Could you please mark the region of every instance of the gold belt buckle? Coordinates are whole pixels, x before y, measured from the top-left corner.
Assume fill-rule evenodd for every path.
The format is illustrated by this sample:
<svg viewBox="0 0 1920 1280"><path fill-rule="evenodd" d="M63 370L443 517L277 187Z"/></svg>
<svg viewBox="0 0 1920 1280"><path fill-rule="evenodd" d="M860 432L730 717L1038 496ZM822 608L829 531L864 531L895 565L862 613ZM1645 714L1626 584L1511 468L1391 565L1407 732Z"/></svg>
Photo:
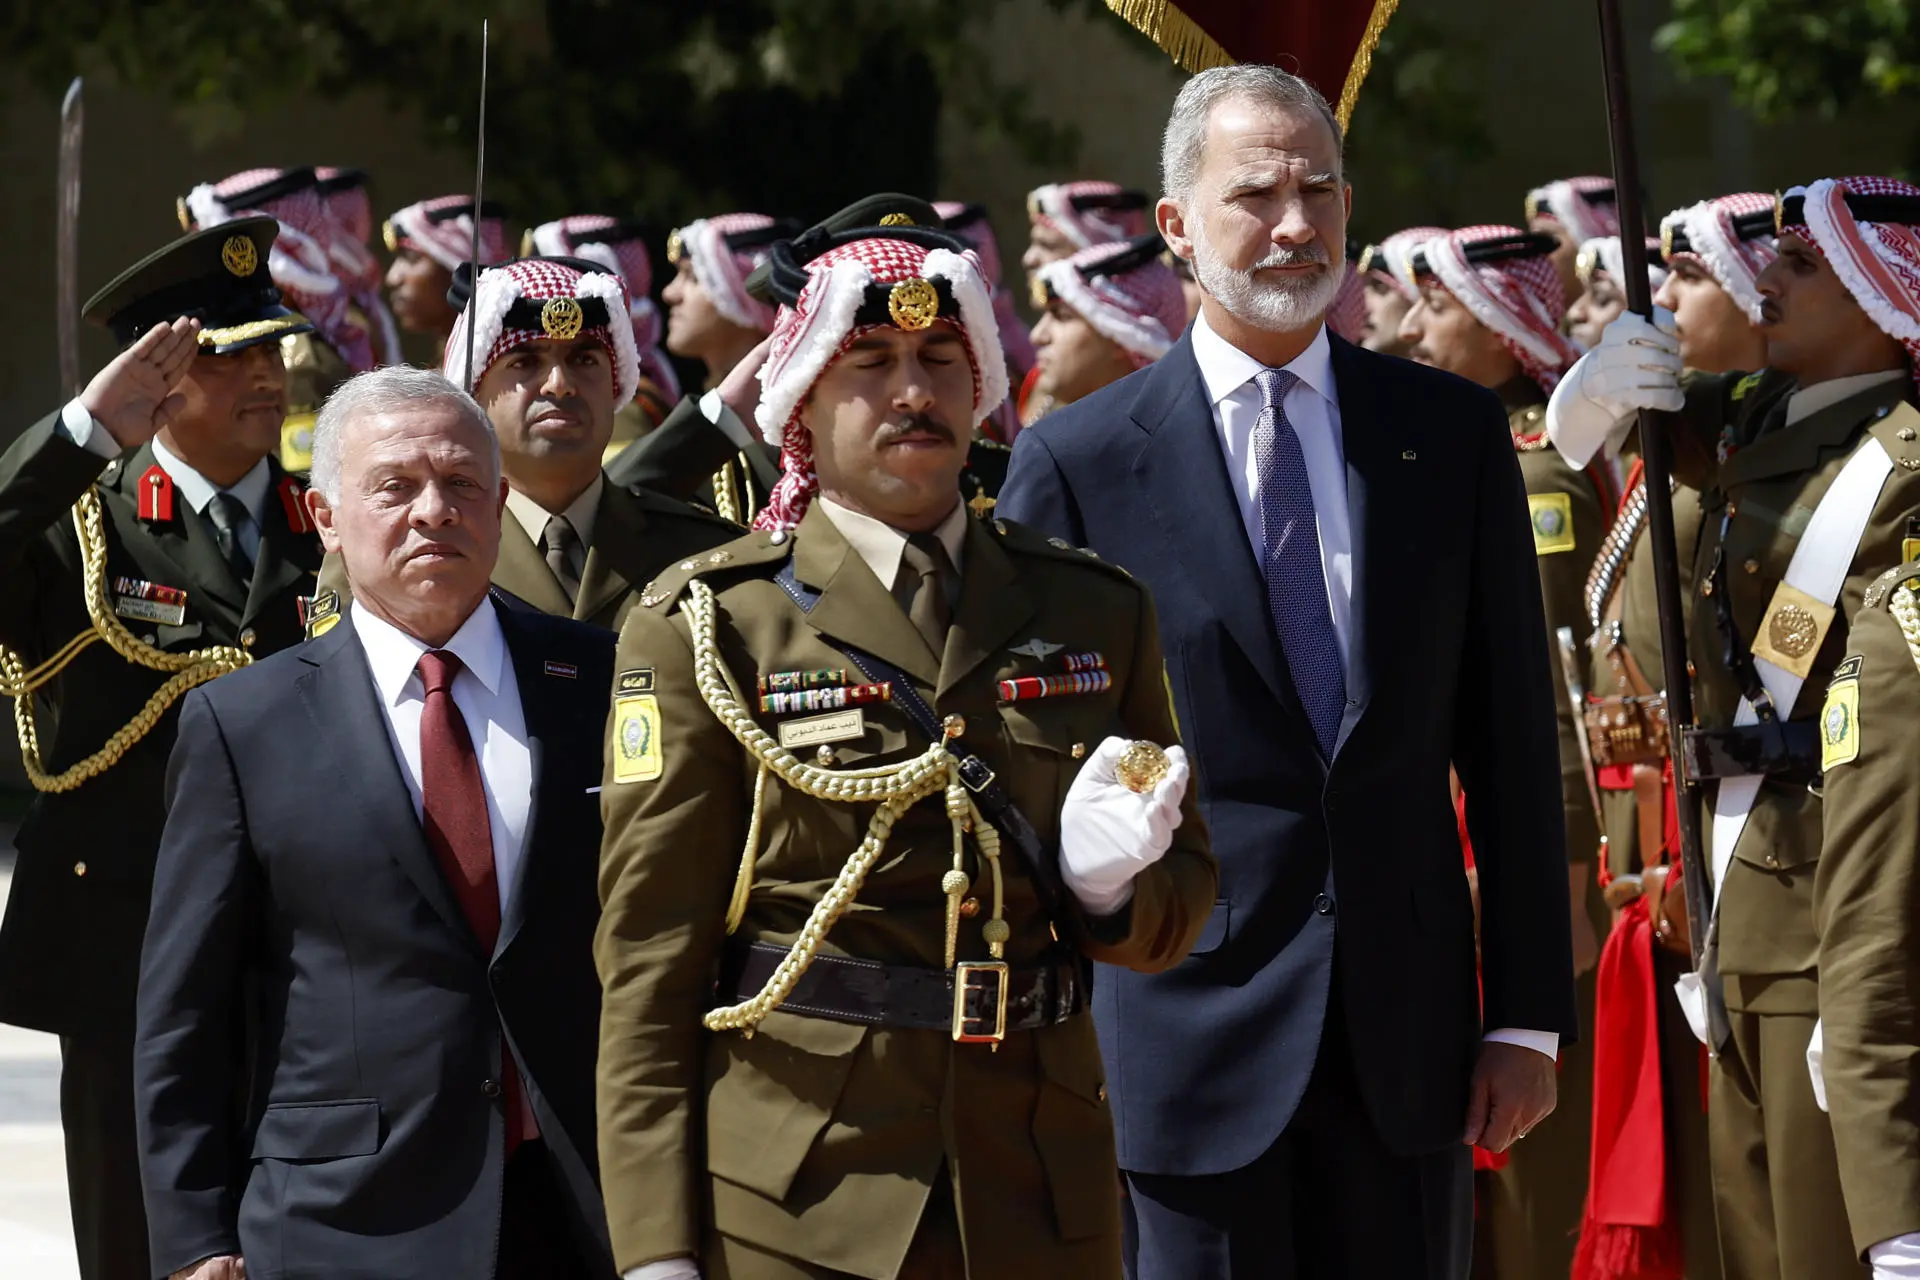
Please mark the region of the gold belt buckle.
<svg viewBox="0 0 1920 1280"><path fill-rule="evenodd" d="M952 1039L959 1043L987 1043L997 1046L1006 1036L1010 970L1007 963L997 962L965 962L955 965ZM966 1005L967 996L981 980L990 975L994 979L995 986L993 1031L985 1033L970 1031Z"/></svg>

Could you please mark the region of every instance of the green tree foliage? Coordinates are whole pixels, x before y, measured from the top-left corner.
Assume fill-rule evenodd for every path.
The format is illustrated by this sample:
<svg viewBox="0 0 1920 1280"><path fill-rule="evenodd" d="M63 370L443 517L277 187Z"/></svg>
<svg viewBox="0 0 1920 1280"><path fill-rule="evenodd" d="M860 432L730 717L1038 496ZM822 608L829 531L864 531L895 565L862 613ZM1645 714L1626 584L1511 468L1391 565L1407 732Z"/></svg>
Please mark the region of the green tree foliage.
<svg viewBox="0 0 1920 1280"><path fill-rule="evenodd" d="M488 123L489 189L527 219L587 208L629 212L663 221L692 209L758 208L816 215L871 189L932 190L938 170L937 136L943 105L958 111L969 126L1001 136L1024 158L1047 163L1071 159L1074 135L1034 117L1020 91L998 83L972 38L1000 0L709 0L333 0L317 5L297 0L94 0L86 5L16 4L0 17L0 50L51 94L76 72L109 78L167 102L198 137L230 133L246 114L303 98L372 90L418 116L434 143L469 152L475 132L481 17L492 18Z"/></svg>
<svg viewBox="0 0 1920 1280"><path fill-rule="evenodd" d="M1464 170L1494 155L1495 145L1482 108L1486 96L1479 70L1487 61L1483 50L1470 39L1410 12L1404 4L1384 33L1356 106L1347 141L1349 161L1366 199L1356 202L1356 234L1385 235L1407 222L1406 210L1420 210L1419 219L1444 223L1454 220L1446 198L1460 188Z"/></svg>
<svg viewBox="0 0 1920 1280"><path fill-rule="evenodd" d="M1724 78L1737 101L1764 118L1775 119L1810 110L1830 116L1848 108L1912 97L1920 83L1920 30L1911 0L1673 0L1673 18L1659 29L1654 41L1685 75Z"/></svg>

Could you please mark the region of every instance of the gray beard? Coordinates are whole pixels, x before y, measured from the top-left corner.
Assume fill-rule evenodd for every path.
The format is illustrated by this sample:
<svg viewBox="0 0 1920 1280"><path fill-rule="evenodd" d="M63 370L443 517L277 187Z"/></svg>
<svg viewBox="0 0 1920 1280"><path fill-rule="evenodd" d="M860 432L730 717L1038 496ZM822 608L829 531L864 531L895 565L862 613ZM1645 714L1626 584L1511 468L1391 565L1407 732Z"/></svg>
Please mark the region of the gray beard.
<svg viewBox="0 0 1920 1280"><path fill-rule="evenodd" d="M1328 262L1316 277L1263 281L1256 277L1257 268L1244 270L1231 267L1221 261L1206 238L1200 221L1196 217L1188 233L1194 249L1193 272L1202 289L1236 319L1258 330L1273 332L1292 332L1318 325L1340 289L1341 277L1336 265Z"/></svg>

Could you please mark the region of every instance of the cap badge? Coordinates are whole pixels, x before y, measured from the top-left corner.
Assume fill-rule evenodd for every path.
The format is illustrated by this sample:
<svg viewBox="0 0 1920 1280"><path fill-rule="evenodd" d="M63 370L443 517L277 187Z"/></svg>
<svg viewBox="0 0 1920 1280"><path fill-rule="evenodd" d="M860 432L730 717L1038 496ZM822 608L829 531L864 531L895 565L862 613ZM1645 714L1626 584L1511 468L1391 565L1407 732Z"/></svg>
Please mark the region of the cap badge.
<svg viewBox="0 0 1920 1280"><path fill-rule="evenodd" d="M677 265L683 257L683 244L681 230L677 228L670 232L666 247L666 256L669 262Z"/></svg>
<svg viewBox="0 0 1920 1280"><path fill-rule="evenodd" d="M176 197L176 215L182 231L187 233L193 229L193 219L184 197Z"/></svg>
<svg viewBox="0 0 1920 1280"><path fill-rule="evenodd" d="M235 235L227 238L222 247L221 254L222 263L231 274L242 278L252 275L258 267L258 255L254 242L247 236Z"/></svg>
<svg viewBox="0 0 1920 1280"><path fill-rule="evenodd" d="M896 326L905 331L919 331L930 327L939 314L939 296L934 286L924 279L914 278L895 284L889 295L888 304L890 317Z"/></svg>
<svg viewBox="0 0 1920 1280"><path fill-rule="evenodd" d="M905 213L899 212L887 213L879 219L879 225L883 227L902 226L911 226L916 225L912 217Z"/></svg>
<svg viewBox="0 0 1920 1280"><path fill-rule="evenodd" d="M1031 274L1029 279L1030 303L1035 311L1045 311L1050 303L1050 292L1048 283L1037 274Z"/></svg>
<svg viewBox="0 0 1920 1280"><path fill-rule="evenodd" d="M543 332L549 337L560 340L568 340L578 337L582 330L584 317L582 309L577 300L571 297L556 297L546 301L541 308L540 321Z"/></svg>
<svg viewBox="0 0 1920 1280"><path fill-rule="evenodd" d="M382 236L384 243L389 252L397 253L400 247L399 242L399 237L393 222L390 218L383 223Z"/></svg>

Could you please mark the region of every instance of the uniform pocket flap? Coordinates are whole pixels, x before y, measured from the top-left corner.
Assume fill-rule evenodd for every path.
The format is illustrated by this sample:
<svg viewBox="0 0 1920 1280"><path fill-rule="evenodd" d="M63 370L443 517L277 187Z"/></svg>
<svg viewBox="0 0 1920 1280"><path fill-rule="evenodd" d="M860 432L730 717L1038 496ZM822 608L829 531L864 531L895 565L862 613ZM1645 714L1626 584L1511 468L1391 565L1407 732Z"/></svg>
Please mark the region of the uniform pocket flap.
<svg viewBox="0 0 1920 1280"><path fill-rule="evenodd" d="M815 1142L832 1117L868 1030L863 1025L774 1013L750 1040L734 1033L716 1037L710 1057L707 1115L709 1173L776 1201L783 1200Z"/></svg>
<svg viewBox="0 0 1920 1280"><path fill-rule="evenodd" d="M258 1124L251 1154L253 1159L320 1160L376 1154L380 1146L380 1108L376 1099L349 1099L333 1101L269 1103Z"/></svg>
<svg viewBox="0 0 1920 1280"><path fill-rule="evenodd" d="M1108 736L1123 733L1110 695L1070 695L1060 697L1028 700L1001 706L1001 716L1013 740L1023 745L1039 747L1061 755L1073 757L1076 744L1083 752L1090 751Z"/></svg>

